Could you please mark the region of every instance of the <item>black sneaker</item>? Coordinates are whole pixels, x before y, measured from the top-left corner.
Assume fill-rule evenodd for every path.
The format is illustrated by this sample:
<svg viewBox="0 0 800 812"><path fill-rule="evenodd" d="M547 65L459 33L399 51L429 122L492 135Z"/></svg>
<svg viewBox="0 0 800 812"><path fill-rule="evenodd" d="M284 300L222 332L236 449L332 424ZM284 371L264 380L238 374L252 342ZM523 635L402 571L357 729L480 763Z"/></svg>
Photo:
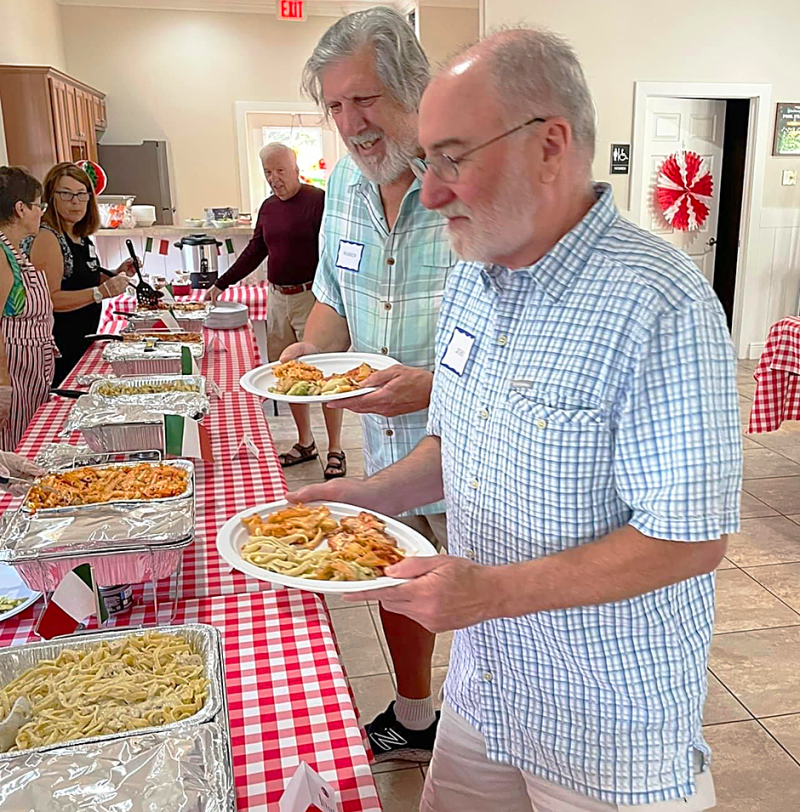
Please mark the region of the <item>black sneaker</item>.
<svg viewBox="0 0 800 812"><path fill-rule="evenodd" d="M365 727L376 763L392 760L400 760L416 762L427 762L431 759L440 713L436 711L436 721L424 730L409 730L397 720L394 710L395 703L391 702L390 706Z"/></svg>

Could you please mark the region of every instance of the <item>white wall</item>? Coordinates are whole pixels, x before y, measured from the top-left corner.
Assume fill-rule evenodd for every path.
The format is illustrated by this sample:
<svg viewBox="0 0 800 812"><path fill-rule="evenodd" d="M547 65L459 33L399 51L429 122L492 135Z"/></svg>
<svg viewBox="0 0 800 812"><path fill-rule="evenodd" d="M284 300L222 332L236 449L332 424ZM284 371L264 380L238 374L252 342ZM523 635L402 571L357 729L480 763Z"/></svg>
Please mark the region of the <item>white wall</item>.
<svg viewBox="0 0 800 812"><path fill-rule="evenodd" d="M684 9L672 9L655 0L619 0L612 4L571 0L532 5L522 0L485 0L485 23L487 30L502 24L525 23L544 26L569 38L582 62L600 114L594 177L612 184L618 206L624 211L628 209L628 177L609 174L609 144L631 142L634 81L732 82L772 84L772 102L800 102L800 61L796 40L800 25L800 8L794 0L766 0L756 3L704 0ZM771 157L771 147L758 157L765 171L759 239L760 267L746 269L755 274L754 285L760 295L744 305L749 310L739 352L758 351L771 323L795 310L800 281L800 186L781 187L782 169L800 169L800 157Z"/></svg>
<svg viewBox="0 0 800 812"><path fill-rule="evenodd" d="M0 36L0 64L47 65L63 70L65 66L65 60L62 33L61 7L53 0L0 0L0 25L2 29Z"/></svg>
<svg viewBox="0 0 800 812"><path fill-rule="evenodd" d="M460 48L477 40L479 36L479 10L477 6L473 8L462 8L438 6L435 0L431 3L421 0L417 11L419 36L420 41L431 63L434 67L444 62Z"/></svg>
<svg viewBox="0 0 800 812"><path fill-rule="evenodd" d="M53 0L0 0L0 64L46 65L64 70L65 61L62 32L61 7ZM0 165L5 165L8 161L3 125L2 111L0 108Z"/></svg>
<svg viewBox="0 0 800 812"><path fill-rule="evenodd" d="M144 139L165 139L170 143L172 182L180 219L201 215L204 206L241 206L234 115L234 101L300 101L299 80L303 64L324 31L336 20L332 17L311 17L304 23L279 22L272 15L64 6L63 11L67 72L106 93L109 127L101 143L137 143Z"/></svg>

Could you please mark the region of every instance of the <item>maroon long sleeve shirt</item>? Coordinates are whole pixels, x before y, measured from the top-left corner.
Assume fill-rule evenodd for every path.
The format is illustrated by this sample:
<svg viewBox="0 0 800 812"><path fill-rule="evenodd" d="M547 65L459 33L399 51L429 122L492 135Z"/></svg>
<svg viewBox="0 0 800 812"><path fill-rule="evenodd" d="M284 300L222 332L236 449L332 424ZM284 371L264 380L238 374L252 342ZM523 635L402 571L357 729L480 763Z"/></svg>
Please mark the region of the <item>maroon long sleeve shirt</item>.
<svg viewBox="0 0 800 812"><path fill-rule="evenodd" d="M285 202L274 195L266 199L260 208L253 236L247 246L231 267L217 280L216 287L223 290L252 273L264 259L268 258L267 276L270 283L283 286L298 285L313 281L318 261L319 234L324 206L324 190L303 184L298 192Z"/></svg>

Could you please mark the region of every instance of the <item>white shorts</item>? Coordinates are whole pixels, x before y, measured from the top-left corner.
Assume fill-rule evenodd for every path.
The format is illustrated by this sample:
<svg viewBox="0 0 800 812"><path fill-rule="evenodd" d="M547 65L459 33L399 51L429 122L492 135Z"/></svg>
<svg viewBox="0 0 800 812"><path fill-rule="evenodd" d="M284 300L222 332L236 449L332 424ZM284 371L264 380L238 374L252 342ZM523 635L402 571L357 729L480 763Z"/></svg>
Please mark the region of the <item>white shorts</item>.
<svg viewBox="0 0 800 812"><path fill-rule="evenodd" d="M487 756L484 737L445 702L443 706L432 759L427 774L419 812L485 812L490 809L505 812L699 812L713 808L716 803L712 776L709 769L696 773L696 795L682 799L634 806L624 806L602 802L526 773L515 767L490 760Z"/></svg>

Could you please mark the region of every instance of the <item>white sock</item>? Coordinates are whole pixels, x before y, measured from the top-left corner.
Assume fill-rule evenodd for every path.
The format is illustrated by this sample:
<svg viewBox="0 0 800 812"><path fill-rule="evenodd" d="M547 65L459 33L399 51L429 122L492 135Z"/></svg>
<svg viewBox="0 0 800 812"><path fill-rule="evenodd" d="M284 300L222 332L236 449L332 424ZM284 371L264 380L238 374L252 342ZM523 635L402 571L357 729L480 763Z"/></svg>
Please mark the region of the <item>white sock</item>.
<svg viewBox="0 0 800 812"><path fill-rule="evenodd" d="M436 719L432 696L421 699L408 699L397 693L394 710L397 719L401 725L408 729L417 731L426 729L432 725Z"/></svg>

